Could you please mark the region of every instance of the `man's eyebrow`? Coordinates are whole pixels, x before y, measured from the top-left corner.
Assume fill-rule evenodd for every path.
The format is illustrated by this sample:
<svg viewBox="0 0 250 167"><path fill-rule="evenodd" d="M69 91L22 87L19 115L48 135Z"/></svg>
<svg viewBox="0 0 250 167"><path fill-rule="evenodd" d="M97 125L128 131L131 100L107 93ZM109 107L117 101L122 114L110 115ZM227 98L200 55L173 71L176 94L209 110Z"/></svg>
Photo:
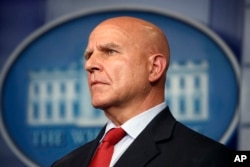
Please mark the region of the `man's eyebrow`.
<svg viewBox="0 0 250 167"><path fill-rule="evenodd" d="M121 47L121 46L113 42L108 42L110 43L101 44L97 46L98 50L104 51L110 49L120 49ZM93 49L86 49L84 52L84 56L86 60L89 59L89 58L93 53L94 52Z"/></svg>
<svg viewBox="0 0 250 167"><path fill-rule="evenodd" d="M102 50L111 49L117 49L121 48L120 45L117 44L113 42L109 42L109 43L102 44L98 46L98 49Z"/></svg>

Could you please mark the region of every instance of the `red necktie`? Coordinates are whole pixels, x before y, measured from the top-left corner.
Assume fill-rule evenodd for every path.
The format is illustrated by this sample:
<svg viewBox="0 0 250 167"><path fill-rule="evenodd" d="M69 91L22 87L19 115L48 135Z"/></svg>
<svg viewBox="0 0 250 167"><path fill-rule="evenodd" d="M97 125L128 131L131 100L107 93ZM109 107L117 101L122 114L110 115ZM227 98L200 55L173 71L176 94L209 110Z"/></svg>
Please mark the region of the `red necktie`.
<svg viewBox="0 0 250 167"><path fill-rule="evenodd" d="M126 133L122 128L114 128L110 130L109 130L107 134L105 136L102 142L99 147L98 147L96 152L90 163L89 167L109 167L112 156L114 149L114 145L124 137Z"/></svg>

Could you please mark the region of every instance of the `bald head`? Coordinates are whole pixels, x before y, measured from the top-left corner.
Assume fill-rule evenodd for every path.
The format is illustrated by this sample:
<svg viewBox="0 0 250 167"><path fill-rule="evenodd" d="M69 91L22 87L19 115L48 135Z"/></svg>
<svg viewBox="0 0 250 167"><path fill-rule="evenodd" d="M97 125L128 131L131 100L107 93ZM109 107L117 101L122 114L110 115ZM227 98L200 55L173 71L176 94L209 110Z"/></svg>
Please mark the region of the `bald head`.
<svg viewBox="0 0 250 167"><path fill-rule="evenodd" d="M164 96L166 73L169 62L169 49L167 40L163 32L156 26L146 21L137 18L127 17L118 17L106 20L101 23L91 32L85 54L86 61L85 64L85 68L88 72L88 82L91 94L93 106L103 109L108 117L117 124L120 125L130 118L164 101Z"/></svg>
<svg viewBox="0 0 250 167"><path fill-rule="evenodd" d="M117 17L106 20L100 23L93 31L94 32L99 29L107 27L108 28L115 27L119 29L123 34L124 35L128 37L134 45L140 49L144 50L146 52L151 54L155 54L160 53L167 57L168 63L169 64L170 55L169 50L169 45L166 37L164 33L160 28L153 24L147 21L137 18L124 16L122 17Z"/></svg>

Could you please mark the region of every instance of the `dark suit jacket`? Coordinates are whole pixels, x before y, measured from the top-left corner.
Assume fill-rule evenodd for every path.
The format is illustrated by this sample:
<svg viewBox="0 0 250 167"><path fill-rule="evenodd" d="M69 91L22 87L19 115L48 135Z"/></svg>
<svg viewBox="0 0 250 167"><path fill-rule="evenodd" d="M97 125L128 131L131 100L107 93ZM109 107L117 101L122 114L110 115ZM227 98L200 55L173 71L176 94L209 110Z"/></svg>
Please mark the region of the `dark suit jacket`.
<svg viewBox="0 0 250 167"><path fill-rule="evenodd" d="M230 151L224 146L188 128L174 119L168 108L166 108L156 116L135 140L124 153L115 165L115 167L199 167L225 167L230 166ZM96 139L73 151L61 159L55 162L52 166L55 167L87 167L92 157L105 130L105 126Z"/></svg>

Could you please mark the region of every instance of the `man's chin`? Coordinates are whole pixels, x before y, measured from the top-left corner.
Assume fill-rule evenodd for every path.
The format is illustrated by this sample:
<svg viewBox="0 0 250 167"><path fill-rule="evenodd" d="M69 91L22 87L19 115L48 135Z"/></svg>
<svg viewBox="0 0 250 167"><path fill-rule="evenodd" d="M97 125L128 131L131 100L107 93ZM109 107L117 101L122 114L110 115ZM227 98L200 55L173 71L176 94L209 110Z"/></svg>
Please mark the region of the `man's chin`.
<svg viewBox="0 0 250 167"><path fill-rule="evenodd" d="M97 109L105 110L105 109L109 108L110 105L109 105L105 103L94 103L92 102L93 107Z"/></svg>

